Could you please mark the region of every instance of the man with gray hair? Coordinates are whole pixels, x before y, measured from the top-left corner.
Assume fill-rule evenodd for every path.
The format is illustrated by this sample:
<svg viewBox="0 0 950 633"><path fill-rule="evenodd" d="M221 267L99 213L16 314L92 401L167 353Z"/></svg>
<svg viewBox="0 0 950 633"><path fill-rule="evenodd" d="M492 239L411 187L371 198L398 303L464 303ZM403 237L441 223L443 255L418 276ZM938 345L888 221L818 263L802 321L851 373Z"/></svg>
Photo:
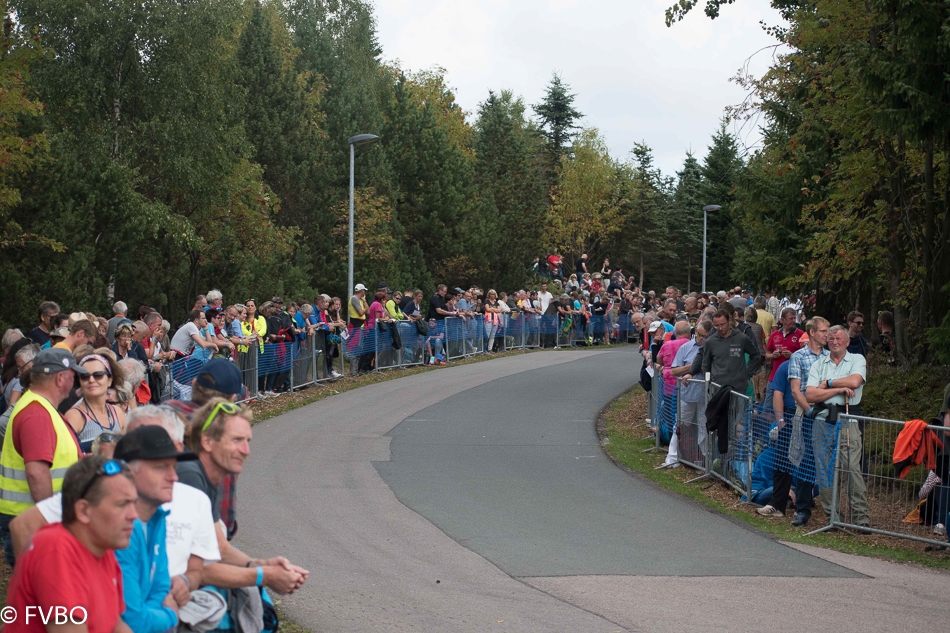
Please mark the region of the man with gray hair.
<svg viewBox="0 0 950 633"><path fill-rule="evenodd" d="M114 315L108 322L107 332L106 337L110 345L114 345L115 341L115 331L118 324L124 320L128 320L128 308L127 304L121 301L117 301L113 304L112 308Z"/></svg>
<svg viewBox="0 0 950 633"><path fill-rule="evenodd" d="M223 308L223 296L220 290L216 289L211 289L205 296L207 303L207 308Z"/></svg>
<svg viewBox="0 0 950 633"><path fill-rule="evenodd" d="M835 439L834 430L840 414L862 415L860 405L866 377L866 361L864 356L847 352L849 337L847 327L836 325L828 329L827 345L830 353L815 360L809 371L805 398L813 407L807 416L814 419L813 442L817 472L822 473L834 468L848 478L847 492L850 511L849 523L866 527L870 526L866 486L861 470L863 448L862 431L859 422L847 419L840 423L840 435ZM821 486L820 499L826 513L831 514L832 487ZM836 465L831 464L836 439L838 445Z"/></svg>

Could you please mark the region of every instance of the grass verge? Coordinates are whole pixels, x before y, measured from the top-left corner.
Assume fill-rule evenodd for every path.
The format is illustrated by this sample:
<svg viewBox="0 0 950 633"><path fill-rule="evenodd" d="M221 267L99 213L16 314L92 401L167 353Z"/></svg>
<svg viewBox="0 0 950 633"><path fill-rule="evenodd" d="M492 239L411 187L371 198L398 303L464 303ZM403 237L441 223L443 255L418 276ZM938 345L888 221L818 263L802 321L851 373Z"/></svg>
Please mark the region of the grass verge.
<svg viewBox="0 0 950 633"><path fill-rule="evenodd" d="M827 523L821 505L816 503L813 517L807 528L795 528L786 520L761 517L754 512L755 505L742 504L736 492L721 482L705 481L687 484L687 480L698 476L697 471L685 467L655 470L665 460L665 451L643 452L655 445L644 423L647 410L647 394L639 387L635 387L607 406L598 421L598 430L607 453L616 463L662 487L687 497L719 513L741 521L775 538L790 542L826 548L850 554L874 557L931 568L950 570L950 551L925 551L925 544L903 539L873 535L854 536L837 531L808 536L804 534Z"/></svg>

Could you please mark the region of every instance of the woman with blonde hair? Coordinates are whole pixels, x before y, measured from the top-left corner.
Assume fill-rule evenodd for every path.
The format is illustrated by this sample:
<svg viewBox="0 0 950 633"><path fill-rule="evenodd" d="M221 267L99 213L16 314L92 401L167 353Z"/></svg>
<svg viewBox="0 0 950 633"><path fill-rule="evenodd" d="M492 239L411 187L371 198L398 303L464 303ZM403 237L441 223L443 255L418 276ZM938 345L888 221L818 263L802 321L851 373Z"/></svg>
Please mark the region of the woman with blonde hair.
<svg viewBox="0 0 950 633"><path fill-rule="evenodd" d="M482 305L482 312L484 316L485 331L487 340L486 351L492 354L495 342L495 338L500 329L501 319L501 309L498 305L497 294L494 289L489 289L486 299Z"/></svg>
<svg viewBox="0 0 950 633"><path fill-rule="evenodd" d="M125 425L125 412L115 406L108 403L108 392L111 387L124 383L125 377L112 352L106 348L99 348L77 360L78 364L89 372L85 375L79 377L81 397L66 413L64 417L76 433L84 453L89 453L94 440L102 434L108 434L113 439L123 432Z"/></svg>

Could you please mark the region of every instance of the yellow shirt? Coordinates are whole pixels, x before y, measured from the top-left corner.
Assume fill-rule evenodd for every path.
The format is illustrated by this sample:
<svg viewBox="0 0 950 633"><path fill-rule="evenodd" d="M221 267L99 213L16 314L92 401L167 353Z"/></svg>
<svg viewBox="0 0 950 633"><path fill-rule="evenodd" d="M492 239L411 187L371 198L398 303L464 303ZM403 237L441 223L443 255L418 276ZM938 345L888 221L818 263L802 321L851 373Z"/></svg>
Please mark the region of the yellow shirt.
<svg viewBox="0 0 950 633"><path fill-rule="evenodd" d="M766 338L770 335L775 328L776 325L775 320L772 314L766 310L761 309L757 309L757 324L762 327Z"/></svg>
<svg viewBox="0 0 950 633"><path fill-rule="evenodd" d="M52 346L54 348L64 349L71 353L72 353L72 349L63 341L60 342Z"/></svg>

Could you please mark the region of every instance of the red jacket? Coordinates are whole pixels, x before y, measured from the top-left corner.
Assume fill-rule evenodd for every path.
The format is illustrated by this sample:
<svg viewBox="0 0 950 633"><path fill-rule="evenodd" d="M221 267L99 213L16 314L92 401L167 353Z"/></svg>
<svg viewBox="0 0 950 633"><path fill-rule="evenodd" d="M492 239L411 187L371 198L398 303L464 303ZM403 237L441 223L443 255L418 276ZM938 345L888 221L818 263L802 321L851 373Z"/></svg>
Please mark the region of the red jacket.
<svg viewBox="0 0 950 633"><path fill-rule="evenodd" d="M927 428L927 423L922 420L914 420L906 422L896 440L893 456L893 462L899 478L905 478L913 466L925 463L928 470L933 470L936 466L936 451L943 448L943 444L932 430Z"/></svg>

